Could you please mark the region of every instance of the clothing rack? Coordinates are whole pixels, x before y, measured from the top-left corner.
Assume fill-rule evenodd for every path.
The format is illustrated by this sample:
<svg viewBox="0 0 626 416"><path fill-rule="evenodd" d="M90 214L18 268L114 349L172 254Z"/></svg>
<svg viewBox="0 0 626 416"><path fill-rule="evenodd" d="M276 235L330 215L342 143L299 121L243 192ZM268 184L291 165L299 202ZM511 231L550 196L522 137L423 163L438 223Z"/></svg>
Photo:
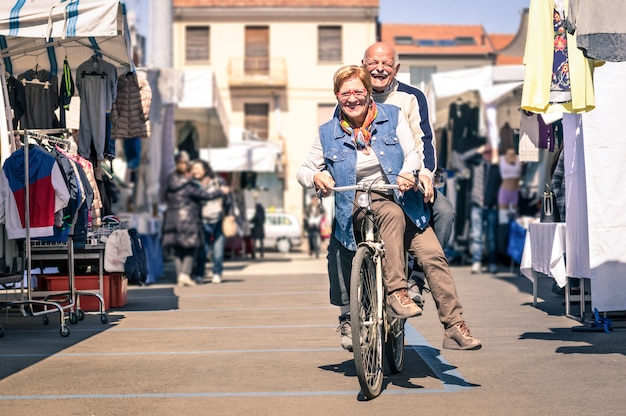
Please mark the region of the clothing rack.
<svg viewBox="0 0 626 416"><path fill-rule="evenodd" d="M53 136L44 133L40 131L30 130L26 130L25 133L28 140L33 140L40 144L49 144L53 145L58 146L64 150L68 150L73 142L73 140L71 139L61 137ZM61 129L58 133L69 133L66 129Z"/></svg>
<svg viewBox="0 0 626 416"><path fill-rule="evenodd" d="M55 311L59 311L60 321L60 332L61 336L65 337L69 335L70 331L65 322L65 315L64 310L73 307L74 296L73 295L72 279L70 279L70 292L72 295L68 298L69 306L63 306L59 303L45 299L34 299L32 287L33 283L31 271L32 271L32 258L30 228L30 206L29 161L29 146L28 144L31 139L40 143L45 140L49 143L52 142L57 142L62 139L44 134L40 132L32 130L26 130L25 135L26 137L24 149L24 184L25 214L24 224L25 228L24 257L24 269L26 272L26 295L24 300L24 290L23 273L22 271L21 300L0 303L0 309L8 308L17 306L21 307L28 306L28 311L31 316L38 316L42 315L44 319L44 323L47 323L47 315ZM73 268L73 255L71 251L73 247L70 236L70 242L68 242L68 266L71 271ZM43 307L43 311L35 311L33 307L35 305Z"/></svg>

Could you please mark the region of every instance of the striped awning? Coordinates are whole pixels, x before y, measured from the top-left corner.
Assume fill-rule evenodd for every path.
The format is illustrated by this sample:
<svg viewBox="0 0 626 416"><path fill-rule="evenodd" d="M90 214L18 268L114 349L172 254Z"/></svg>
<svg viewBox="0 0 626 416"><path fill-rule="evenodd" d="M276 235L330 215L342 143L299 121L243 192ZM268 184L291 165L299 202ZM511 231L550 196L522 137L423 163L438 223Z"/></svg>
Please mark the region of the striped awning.
<svg viewBox="0 0 626 416"><path fill-rule="evenodd" d="M65 56L73 70L95 54L119 67L131 68L130 36L127 25L125 5L117 0L2 0L0 4L0 54L6 71L15 76L29 69L39 68L48 70L52 73L59 75Z"/></svg>

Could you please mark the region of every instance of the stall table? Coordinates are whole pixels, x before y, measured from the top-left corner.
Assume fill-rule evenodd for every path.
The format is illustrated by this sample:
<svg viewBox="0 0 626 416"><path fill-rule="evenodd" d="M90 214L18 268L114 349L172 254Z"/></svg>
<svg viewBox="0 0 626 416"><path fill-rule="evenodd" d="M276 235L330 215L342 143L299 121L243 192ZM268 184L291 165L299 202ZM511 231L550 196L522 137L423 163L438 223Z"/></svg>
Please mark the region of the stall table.
<svg viewBox="0 0 626 416"><path fill-rule="evenodd" d="M529 223L519 271L533 282L533 306L537 306L537 277L538 273L554 278L559 287L565 287L565 299L566 315L570 317L570 303L573 299L569 292L569 279L566 273L565 255L566 245L566 223ZM584 311L585 296L575 297L580 300L581 318ZM581 294L584 293L584 285L581 278Z"/></svg>

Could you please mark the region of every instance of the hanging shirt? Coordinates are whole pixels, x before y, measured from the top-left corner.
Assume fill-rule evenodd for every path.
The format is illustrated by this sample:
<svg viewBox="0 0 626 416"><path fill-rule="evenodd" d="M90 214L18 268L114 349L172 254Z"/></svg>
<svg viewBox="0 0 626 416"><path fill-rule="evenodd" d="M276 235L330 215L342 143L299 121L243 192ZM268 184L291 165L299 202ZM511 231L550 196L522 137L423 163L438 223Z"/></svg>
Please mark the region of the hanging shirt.
<svg viewBox="0 0 626 416"><path fill-rule="evenodd" d="M592 59L614 62L621 62L626 61L626 26L623 21L626 14L626 2L611 0L569 0L569 6L568 21L570 25L569 31L576 36L576 41L579 49L581 49L585 57Z"/></svg>
<svg viewBox="0 0 626 416"><path fill-rule="evenodd" d="M550 103L563 103L571 100L570 80L569 69L567 39L567 35L564 24L563 9L559 9L560 5L555 0L555 8L553 12L554 40L554 56L552 70L552 78L550 88Z"/></svg>
<svg viewBox="0 0 626 416"><path fill-rule="evenodd" d="M524 58L525 70L521 105L522 109L537 113L562 112L579 113L589 111L595 107L595 101L593 87L593 67L602 63L585 58L582 53L576 46L576 38L567 32L566 37L568 48L568 67L570 82L571 100L563 103L550 103L550 91L552 75L552 67L554 59L554 14L555 4L554 0L531 0L529 10L528 31ZM563 0L563 9L567 10L569 4L567 0Z"/></svg>
<svg viewBox="0 0 626 416"><path fill-rule="evenodd" d="M58 127L58 120L54 112L58 107L58 80L57 76L44 69L35 70L31 69L21 74L17 77L20 82L22 82L25 90L25 102L24 113L21 120L21 129L49 129Z"/></svg>

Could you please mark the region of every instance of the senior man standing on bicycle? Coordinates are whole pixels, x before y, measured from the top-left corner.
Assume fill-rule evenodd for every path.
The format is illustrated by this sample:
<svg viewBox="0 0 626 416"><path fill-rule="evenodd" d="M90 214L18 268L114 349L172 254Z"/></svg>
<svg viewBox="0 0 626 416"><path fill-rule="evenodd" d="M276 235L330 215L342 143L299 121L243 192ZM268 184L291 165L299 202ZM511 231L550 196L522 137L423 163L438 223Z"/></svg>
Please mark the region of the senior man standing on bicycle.
<svg viewBox="0 0 626 416"><path fill-rule="evenodd" d="M334 76L334 90L338 103L338 110L330 121L320 126L318 136L298 172L298 181L305 187L315 187L325 196L329 195L332 187L379 180L399 185L399 191L387 194L374 194L372 204L380 236L385 243L386 253L382 264L388 296L387 301L393 315L404 318L421 314L421 308L408 296L406 275L404 269L404 246L415 257L427 276L440 282L452 282L452 285L431 287L431 291L438 291L435 299L446 305L444 348L476 349L481 347L480 341L472 337L462 317L462 309L443 250L429 224L430 213L426 203L433 196L418 194L413 172L423 167L423 146L415 142L406 118L397 106L375 103L372 98L372 80L369 72L362 66L347 66L339 69ZM335 198L336 224L332 237L350 251L356 250L354 223L359 221L360 213L354 203L357 194L353 190ZM349 286L349 280L337 278L336 273L328 273L331 280L331 303L340 306L342 318L349 312L349 299L335 300L337 288ZM342 332L342 346L351 350L351 337Z"/></svg>

